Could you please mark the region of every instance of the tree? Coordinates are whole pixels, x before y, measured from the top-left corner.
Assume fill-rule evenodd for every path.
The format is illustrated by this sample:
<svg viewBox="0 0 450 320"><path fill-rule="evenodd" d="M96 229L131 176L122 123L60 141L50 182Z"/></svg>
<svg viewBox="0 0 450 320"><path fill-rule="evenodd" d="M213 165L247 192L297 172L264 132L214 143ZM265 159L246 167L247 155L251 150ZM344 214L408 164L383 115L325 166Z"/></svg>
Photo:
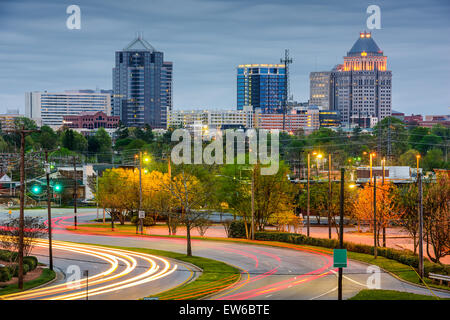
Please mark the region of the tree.
<svg viewBox="0 0 450 320"><path fill-rule="evenodd" d="M423 154L424 154L429 150L433 149L434 148L439 148L443 146L442 143L442 138L439 136L432 134L428 134L430 135L425 136L421 139L420 144L417 149Z"/></svg>
<svg viewBox="0 0 450 320"><path fill-rule="evenodd" d="M396 209L401 213L402 219L402 226L410 235L413 239L414 253L415 255L417 251L417 247L419 243L418 238L419 227L418 206L418 191L417 184L410 184L410 185L399 187L395 190L395 193L393 198L395 205Z"/></svg>
<svg viewBox="0 0 450 320"><path fill-rule="evenodd" d="M376 199L377 209L376 213L377 221L377 233L378 245L380 245L379 240L380 230L388 227L393 220L397 220L401 217L401 213L396 210L393 197L395 193L395 186L389 182L382 185L381 182L377 182ZM373 222L374 211L373 202L374 204L373 188L374 188L373 184L366 184L362 190L359 193L357 200L354 205L354 216L360 221L366 221L370 224L370 229L374 231L374 220Z"/></svg>
<svg viewBox="0 0 450 320"><path fill-rule="evenodd" d="M97 158L99 162L107 162L111 161L112 155L112 142L111 138L104 128L99 128L96 132L94 136L94 137L98 142L98 150L99 154L97 154Z"/></svg>
<svg viewBox="0 0 450 320"><path fill-rule="evenodd" d="M417 162L417 158L416 157L419 153L420 152L414 149L411 149L400 155L399 160L399 165L405 166L416 167Z"/></svg>
<svg viewBox="0 0 450 320"><path fill-rule="evenodd" d="M103 172L103 174L98 180L98 189L95 196L100 206L102 206L110 215L114 221L117 217L122 225L124 224L126 215L138 208L137 202L138 204L139 191L137 188L136 175L133 170L117 169L108 169Z"/></svg>
<svg viewBox="0 0 450 320"><path fill-rule="evenodd" d="M187 255L192 257L191 234L191 230L196 224L197 220L204 218L209 213L207 210L212 204L211 200L214 196L215 183L209 174L207 169L202 167L196 168L198 166L191 166L179 165L177 169L178 173L167 183L164 183L165 188L176 200L180 208L180 221L186 226L187 242Z"/></svg>
<svg viewBox="0 0 450 320"><path fill-rule="evenodd" d="M419 150L421 149L421 141L424 137L428 135L430 130L427 128L418 126L411 129L409 135L409 142L412 148Z"/></svg>
<svg viewBox="0 0 450 320"><path fill-rule="evenodd" d="M423 163L422 163L424 170L429 171L433 170L434 169L443 168L444 165L443 156L442 150L440 149L435 148L428 151L426 155L423 159Z"/></svg>
<svg viewBox="0 0 450 320"><path fill-rule="evenodd" d="M88 145L86 138L81 134L71 129L66 129L63 131L62 136L62 146L72 151L82 152L86 150Z"/></svg>
<svg viewBox="0 0 450 320"><path fill-rule="evenodd" d="M39 217L24 216L24 231L23 252L24 256L28 256L31 252L38 238L43 238L47 233L47 226L43 223ZM18 252L20 243L19 242L19 234L20 218L13 218L8 221L4 222L0 227L0 243L1 247L13 252Z"/></svg>
<svg viewBox="0 0 450 320"><path fill-rule="evenodd" d="M426 235L427 250L427 254L431 261L438 263L440 263L440 259L450 254L450 180L447 174L438 174L436 178L436 183L428 183L426 189L426 194L424 198L424 227ZM430 243L433 249L433 256L430 252L429 247Z"/></svg>
<svg viewBox="0 0 450 320"><path fill-rule="evenodd" d="M49 150L54 149L57 147L58 143L58 137L57 135L52 128L46 125L45 125L40 128L40 132L38 133L33 133L32 135L33 139L41 145L43 149Z"/></svg>
<svg viewBox="0 0 450 320"><path fill-rule="evenodd" d="M382 120L374 127L373 131L378 141L381 140L382 144L385 148L382 152L385 156L387 153L387 146L390 136L392 154L394 158L398 158L402 154L407 151L408 147L408 132L404 124L401 120L394 117L387 117Z"/></svg>

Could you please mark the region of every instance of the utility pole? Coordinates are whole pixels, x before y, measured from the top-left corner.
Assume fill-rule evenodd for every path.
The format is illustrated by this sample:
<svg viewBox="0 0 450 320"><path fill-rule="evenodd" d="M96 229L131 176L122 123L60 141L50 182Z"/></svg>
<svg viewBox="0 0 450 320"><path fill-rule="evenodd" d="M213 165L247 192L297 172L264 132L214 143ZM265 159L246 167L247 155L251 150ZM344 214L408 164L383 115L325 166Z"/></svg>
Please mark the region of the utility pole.
<svg viewBox="0 0 450 320"><path fill-rule="evenodd" d="M418 207L419 215L419 274L422 279L424 278L424 266L423 245L423 197L422 178L422 174L418 174L418 187L419 203Z"/></svg>
<svg viewBox="0 0 450 320"><path fill-rule="evenodd" d="M9 131L5 130L5 132L12 132L20 134L21 147L20 152L20 202L19 225L19 237L18 260L19 267L18 272L18 285L19 289L23 289L23 282L24 278L23 269L24 240L24 216L25 194L25 135L28 133L36 132L40 130L25 130L24 126L20 129Z"/></svg>
<svg viewBox="0 0 450 320"><path fill-rule="evenodd" d="M329 154L328 165L328 180L329 184L328 193L328 225L329 239L331 239L331 210L332 192L331 171L331 153Z"/></svg>
<svg viewBox="0 0 450 320"><path fill-rule="evenodd" d="M77 172L76 167L77 163L76 156L73 156L73 160L74 176L74 191L73 195L74 203L74 226L76 230L77 228L77 187L78 189L77 180Z"/></svg>
<svg viewBox="0 0 450 320"><path fill-rule="evenodd" d="M285 48L285 55L284 59L280 59L280 62L284 64L285 66L285 93L283 101L283 131L285 131L285 127L287 108L288 104L289 92L289 64L292 64L293 60L289 57L289 50Z"/></svg>
<svg viewBox="0 0 450 320"><path fill-rule="evenodd" d="M381 160L382 166L382 191L385 192L384 188L385 174L385 164L386 160L385 158ZM383 247L386 247L386 228L385 223L383 223L382 236L383 243ZM383 202L382 204L384 209L384 196L383 198Z"/></svg>
<svg viewBox="0 0 450 320"><path fill-rule="evenodd" d="M374 222L374 231L374 257L376 260L377 256L377 229L376 202L376 184L377 186L376 180L376 176L374 176L374 184L373 203L373 210L374 214L373 218Z"/></svg>
<svg viewBox="0 0 450 320"><path fill-rule="evenodd" d="M23 271L24 237L24 203L25 191L24 187L25 173L25 132L22 127L22 130L20 131L21 139L21 147L20 158L21 156L20 165L20 204L19 227L19 246L18 250L19 260L18 281L18 285L19 289L23 289L23 280L24 276Z"/></svg>
<svg viewBox="0 0 450 320"><path fill-rule="evenodd" d="M339 237L339 247L340 249L344 249L343 233L344 233L344 192L344 187L345 179L344 181L345 169L341 167L341 180L340 201L340 228ZM342 292L343 272L343 268L339 266L338 273L338 300L342 300Z"/></svg>
<svg viewBox="0 0 450 320"><path fill-rule="evenodd" d="M142 175L141 171L142 163L142 153L143 152L139 151L139 205L138 214L139 216L141 211L142 205ZM142 218L138 218L140 219L140 231L142 235L143 233L143 220Z"/></svg>
<svg viewBox="0 0 450 320"><path fill-rule="evenodd" d="M51 212L50 191L50 180L49 176L50 172L50 165L48 161L48 151L49 150L45 149L45 160L46 172L47 194L47 200L48 222L48 229L49 251L49 264L50 270L53 270L53 264L52 245L52 221Z"/></svg>
<svg viewBox="0 0 450 320"><path fill-rule="evenodd" d="M98 223L99 217L99 210L98 195L96 200L97 209L96 207L97 211L97 215L96 217ZM98 193L98 171L96 174L96 183L97 195Z"/></svg>
<svg viewBox="0 0 450 320"><path fill-rule="evenodd" d="M251 239L254 240L254 231L255 225L254 221L255 205L255 168L253 168L251 184Z"/></svg>
<svg viewBox="0 0 450 320"><path fill-rule="evenodd" d="M307 235L309 238L310 234L310 154L308 151L307 160L307 202Z"/></svg>

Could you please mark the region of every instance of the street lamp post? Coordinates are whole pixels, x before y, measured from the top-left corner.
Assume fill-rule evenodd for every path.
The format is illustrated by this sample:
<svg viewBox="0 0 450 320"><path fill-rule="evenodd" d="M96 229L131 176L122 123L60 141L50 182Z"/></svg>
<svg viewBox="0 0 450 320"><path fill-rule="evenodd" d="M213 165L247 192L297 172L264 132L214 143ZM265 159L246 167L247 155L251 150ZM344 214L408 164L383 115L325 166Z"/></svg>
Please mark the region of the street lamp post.
<svg viewBox="0 0 450 320"><path fill-rule="evenodd" d="M372 181L373 171L372 173L373 159L376 155L374 152L371 152L369 156L370 165L369 163L370 169L370 176L369 183L373 182Z"/></svg>
<svg viewBox="0 0 450 320"><path fill-rule="evenodd" d="M377 256L377 221L376 210L377 212L376 203L376 176L374 176L373 198L373 220L374 224L373 228L374 234L374 257L376 260Z"/></svg>
<svg viewBox="0 0 450 320"><path fill-rule="evenodd" d="M331 239L331 207L332 191L331 172L331 153L329 154L328 165L328 181L329 185L328 192L328 225L329 239Z"/></svg>
<svg viewBox="0 0 450 320"><path fill-rule="evenodd" d="M307 160L307 235L309 238L310 234L310 154L308 151Z"/></svg>
<svg viewBox="0 0 450 320"><path fill-rule="evenodd" d="M421 156L422 155L418 154L416 156L417 169L416 170L416 177L419 177L418 176L419 174L419 163ZM416 180L417 182L417 179L418 178L416 178Z"/></svg>
<svg viewBox="0 0 450 320"><path fill-rule="evenodd" d="M142 163L142 153L140 150L139 155L139 201L138 216L140 216L140 212L142 207L142 169L141 171ZM141 235L143 232L143 220L144 219L140 218L140 229Z"/></svg>
<svg viewBox="0 0 450 320"><path fill-rule="evenodd" d="M52 223L51 212L50 191L50 177L49 179L50 171L50 165L48 161L48 150L45 150L45 160L46 176L47 198L48 223L48 229L49 251L49 266L50 270L53 270L53 263L52 244Z"/></svg>

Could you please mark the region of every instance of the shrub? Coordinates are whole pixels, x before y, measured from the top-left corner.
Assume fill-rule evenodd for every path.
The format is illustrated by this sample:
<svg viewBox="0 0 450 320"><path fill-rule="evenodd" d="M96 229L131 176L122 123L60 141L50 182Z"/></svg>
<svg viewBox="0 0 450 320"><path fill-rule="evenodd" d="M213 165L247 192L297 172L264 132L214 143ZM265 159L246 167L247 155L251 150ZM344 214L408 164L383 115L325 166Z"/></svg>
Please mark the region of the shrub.
<svg viewBox="0 0 450 320"><path fill-rule="evenodd" d="M230 227L229 233L229 237L234 238L245 238L246 236L244 221L240 220L236 220L231 222Z"/></svg>
<svg viewBox="0 0 450 320"><path fill-rule="evenodd" d="M15 264L8 267L10 272L13 276L14 277L18 277L18 272L19 268L18 264ZM24 263L23 266L23 273L24 275L30 270L28 265Z"/></svg>
<svg viewBox="0 0 450 320"><path fill-rule="evenodd" d="M255 240L270 241L275 241L318 246L334 249L339 247L339 242L335 239L329 239L308 237L301 234L294 234L282 232L255 232ZM415 255L409 250L400 250L389 248L377 247L377 255L391 259L412 267L417 268L419 263L419 259L417 255ZM450 275L450 266L433 263L425 259L424 265L425 273L428 274L429 272ZM344 247L349 251L373 255L374 253L374 247L367 245L348 242L344 242ZM245 229L244 231L244 237L245 235Z"/></svg>
<svg viewBox="0 0 450 320"><path fill-rule="evenodd" d="M15 261L17 257L17 252L13 252L6 250L0 250L0 260L7 261Z"/></svg>
<svg viewBox="0 0 450 320"><path fill-rule="evenodd" d="M30 271L36 269L37 265L38 265L38 261L36 257L32 256L26 256L28 257L24 257L24 264L26 264L30 267L29 268Z"/></svg>
<svg viewBox="0 0 450 320"><path fill-rule="evenodd" d="M151 226L155 225L154 219L152 217L148 216L146 216L143 220L143 226ZM140 218L139 220L138 216L134 216L131 218L131 222L134 224L139 224L140 222Z"/></svg>
<svg viewBox="0 0 450 320"><path fill-rule="evenodd" d="M12 276L8 267L0 267L0 282L5 282L11 280Z"/></svg>

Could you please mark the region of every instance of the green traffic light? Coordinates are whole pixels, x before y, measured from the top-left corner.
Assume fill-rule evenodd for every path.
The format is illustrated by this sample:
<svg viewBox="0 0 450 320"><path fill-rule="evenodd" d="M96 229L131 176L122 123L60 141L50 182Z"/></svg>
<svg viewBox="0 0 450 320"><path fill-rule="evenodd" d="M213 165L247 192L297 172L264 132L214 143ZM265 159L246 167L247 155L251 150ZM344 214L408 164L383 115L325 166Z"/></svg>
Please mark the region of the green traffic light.
<svg viewBox="0 0 450 320"><path fill-rule="evenodd" d="M54 187L55 192L59 192L62 191L62 186L60 184L56 184Z"/></svg>
<svg viewBox="0 0 450 320"><path fill-rule="evenodd" d="M37 194L41 193L41 187L37 185L36 185L32 187L32 192L35 194Z"/></svg>

